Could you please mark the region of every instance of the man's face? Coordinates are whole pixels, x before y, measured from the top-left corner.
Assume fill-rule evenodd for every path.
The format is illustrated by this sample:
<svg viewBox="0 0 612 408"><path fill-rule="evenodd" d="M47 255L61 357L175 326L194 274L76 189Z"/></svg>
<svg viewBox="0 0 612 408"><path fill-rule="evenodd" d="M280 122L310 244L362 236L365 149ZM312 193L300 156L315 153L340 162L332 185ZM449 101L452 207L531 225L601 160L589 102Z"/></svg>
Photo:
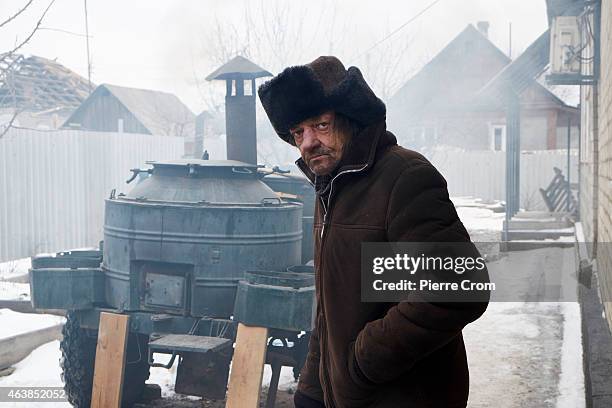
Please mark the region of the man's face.
<svg viewBox="0 0 612 408"><path fill-rule="evenodd" d="M338 134L334 129L334 121L335 115L333 111L328 111L318 116L306 120L298 124L290 129L290 133L293 138L296 145L300 151L302 158L311 170L317 175L325 175L331 173L337 166L342 156L344 145L347 139L346 135Z"/></svg>

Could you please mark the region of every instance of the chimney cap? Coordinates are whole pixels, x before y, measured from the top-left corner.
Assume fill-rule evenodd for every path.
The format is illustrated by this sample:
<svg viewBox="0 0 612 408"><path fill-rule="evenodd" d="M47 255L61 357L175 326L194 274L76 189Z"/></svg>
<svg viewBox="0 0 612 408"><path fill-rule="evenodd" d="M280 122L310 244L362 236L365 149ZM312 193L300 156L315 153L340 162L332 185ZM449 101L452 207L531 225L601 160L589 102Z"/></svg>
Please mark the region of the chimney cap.
<svg viewBox="0 0 612 408"><path fill-rule="evenodd" d="M271 73L245 58L241 56L237 56L232 59L217 69L206 77L207 81L217 80L240 79L253 79L261 77L273 76Z"/></svg>
<svg viewBox="0 0 612 408"><path fill-rule="evenodd" d="M490 25L491 24L487 21L478 21L477 23L477 27L480 32L486 37L488 38L488 32Z"/></svg>

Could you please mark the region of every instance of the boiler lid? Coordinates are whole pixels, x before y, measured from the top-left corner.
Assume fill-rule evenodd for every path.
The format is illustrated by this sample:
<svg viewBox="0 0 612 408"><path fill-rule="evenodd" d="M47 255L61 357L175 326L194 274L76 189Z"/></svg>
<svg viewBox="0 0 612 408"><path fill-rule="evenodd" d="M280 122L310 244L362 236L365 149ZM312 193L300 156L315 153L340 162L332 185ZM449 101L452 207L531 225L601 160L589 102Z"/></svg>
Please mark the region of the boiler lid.
<svg viewBox="0 0 612 408"><path fill-rule="evenodd" d="M256 169L260 166L256 165L234 160L207 160L186 158L184 159L179 159L160 161L147 161L146 163L154 166L154 168L159 168L176 167L183 168L191 166L195 167L212 168L226 168L230 169L234 167Z"/></svg>
<svg viewBox="0 0 612 408"><path fill-rule="evenodd" d="M126 195L122 196L124 200L136 199L142 201L225 204L245 204L266 205L280 202L275 192L260 180L260 176L257 171L258 166L238 161L228 160L179 159L166 161L151 161L147 163L153 166L151 176L141 181Z"/></svg>

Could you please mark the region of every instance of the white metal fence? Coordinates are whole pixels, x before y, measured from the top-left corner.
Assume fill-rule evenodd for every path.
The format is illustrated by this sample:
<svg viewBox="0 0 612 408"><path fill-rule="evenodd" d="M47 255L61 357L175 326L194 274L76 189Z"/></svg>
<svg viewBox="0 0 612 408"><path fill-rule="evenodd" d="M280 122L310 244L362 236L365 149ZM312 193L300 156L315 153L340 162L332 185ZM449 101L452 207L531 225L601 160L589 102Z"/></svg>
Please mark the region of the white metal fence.
<svg viewBox="0 0 612 408"><path fill-rule="evenodd" d="M505 173L506 153L497 151L446 151L442 150L426 155L429 160L433 163L447 180L450 196L471 196L481 198L485 200L505 200ZM561 150L547 150L541 151L522 152L520 159L520 207L529 210L547 210L538 188L546 188L554 176L553 167L560 168L567 180L567 151ZM570 180L572 184L578 182L577 151L572 151L570 155L570 165L571 171Z"/></svg>
<svg viewBox="0 0 612 408"><path fill-rule="evenodd" d="M130 175L129 169L144 166L146 161L180 158L183 153L183 138L121 133L73 131L42 131L11 129L0 141L0 262L30 256L42 252L51 252L80 247L95 246L102 237L104 201L114 187L119 191L126 191L125 181Z"/></svg>
<svg viewBox="0 0 612 408"><path fill-rule="evenodd" d="M129 169L144 166L145 161L179 158L183 153L183 140L179 138L121 133L70 131L47 132L13 129L0 140L0 262L30 256L42 252L51 252L96 245L101 240L104 212L104 200L115 187L118 192L128 190L124 182L130 175ZM426 155L445 177L451 196L471 196L489 200L505 200L505 153L489 151L451 151L441 150ZM521 207L531 210L544 210L545 206L540 196L539 188L546 188L553 176L553 167L558 167L567 173L567 151L539 151L521 153ZM572 151L571 182L577 182L577 154Z"/></svg>

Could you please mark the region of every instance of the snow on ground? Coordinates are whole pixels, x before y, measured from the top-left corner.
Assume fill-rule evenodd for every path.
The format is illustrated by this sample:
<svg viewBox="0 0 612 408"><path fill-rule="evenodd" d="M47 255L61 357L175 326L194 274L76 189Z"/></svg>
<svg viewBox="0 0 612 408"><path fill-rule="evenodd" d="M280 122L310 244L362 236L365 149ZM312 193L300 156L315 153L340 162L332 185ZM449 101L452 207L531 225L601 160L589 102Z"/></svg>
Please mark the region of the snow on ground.
<svg viewBox="0 0 612 408"><path fill-rule="evenodd" d="M557 394L557 383L560 371L560 353L562 341L562 321L558 304L534 303L492 303L483 317L466 327L464 334L470 369L470 387L469 408L495 407L500 408L516 408L523 407L554 408Z"/></svg>
<svg viewBox="0 0 612 408"><path fill-rule="evenodd" d="M470 387L469 408L493 407L500 408L544 407L557 408L581 408L585 407L579 310L578 303L518 303L492 303L483 317L464 328L464 335L470 369Z"/></svg>
<svg viewBox="0 0 612 408"><path fill-rule="evenodd" d="M0 280L22 275L27 275L28 271L31 266L31 258L23 258L17 260L9 261L0 263Z"/></svg>
<svg viewBox="0 0 612 408"><path fill-rule="evenodd" d="M495 212L491 209L497 204L488 204L479 199L471 197L450 197L462 222L468 231L501 231L505 214L499 212Z"/></svg>
<svg viewBox="0 0 612 408"><path fill-rule="evenodd" d="M295 391L297 387L297 383L294 379L293 374L293 368L289 367L282 367L278 387L279 390L290 390ZM263 378L263 382L264 386L268 386L270 382L272 373L270 366L266 365L264 369Z"/></svg>
<svg viewBox="0 0 612 408"><path fill-rule="evenodd" d="M53 326L64 322L65 318L59 316L43 314L32 314L20 313L7 309L0 309L0 339L6 338L31 331Z"/></svg>
<svg viewBox="0 0 612 408"><path fill-rule="evenodd" d="M576 241L574 236L561 236L557 238L536 239L512 240L514 242L543 242L558 243L562 243L564 242L569 243L573 243Z"/></svg>
<svg viewBox="0 0 612 408"><path fill-rule="evenodd" d="M482 317L463 330L470 369L470 393L469 408L483 408L487 407L506 408L532 407L545 408L581 408L585 407L584 394L584 379L582 375L582 343L579 305L575 302L492 302ZM504 263L506 268L521 268L529 251L510 253L496 262ZM550 250L557 258L574 257L573 248L536 249L538 254ZM543 262L540 267L557 270L560 266L553 262ZM566 274L576 263L570 260L562 264L569 270L560 272ZM544 258L546 254L537 257Z"/></svg>
<svg viewBox="0 0 612 408"><path fill-rule="evenodd" d="M54 341L41 346L33 351L29 356L14 366L15 370L10 376L0 377L0 387L18 387L25 386L52 387L63 387L59 362L61 354L59 348L59 341ZM10 408L27 408L69 408L72 406L67 402L40 402L16 403L2 402L0 406Z"/></svg>
<svg viewBox="0 0 612 408"><path fill-rule="evenodd" d="M30 297L30 288L28 283L24 283L8 282L0 281L0 300L28 300Z"/></svg>
<svg viewBox="0 0 612 408"><path fill-rule="evenodd" d="M170 369L158 367L152 367L150 370L150 376L147 383L152 384L159 384L163 398L169 398L175 396L174 386L178 364L178 358ZM162 363L167 364L172 356L165 354L156 353L153 360L157 363Z"/></svg>
<svg viewBox="0 0 612 408"><path fill-rule="evenodd" d="M562 348L561 365L561 375L559 380L558 389L559 396L557 400L557 408L585 408L585 401L584 397L585 393L584 382L582 338L581 331L581 315L579 303L571 303L567 302L562 304L564 319L564 340Z"/></svg>

